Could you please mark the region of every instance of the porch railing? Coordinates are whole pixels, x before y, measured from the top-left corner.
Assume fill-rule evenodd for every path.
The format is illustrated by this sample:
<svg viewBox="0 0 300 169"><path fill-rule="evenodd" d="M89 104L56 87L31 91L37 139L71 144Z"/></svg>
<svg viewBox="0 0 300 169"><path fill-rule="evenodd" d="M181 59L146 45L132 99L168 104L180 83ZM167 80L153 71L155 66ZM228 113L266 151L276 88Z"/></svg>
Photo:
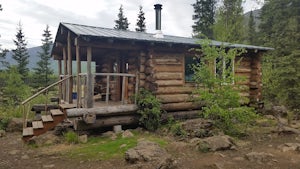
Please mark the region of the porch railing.
<svg viewBox="0 0 300 169"><path fill-rule="evenodd" d="M120 100L122 104L125 104L128 98L125 98L125 92L128 91L128 86L126 89L126 82L128 85L128 78L132 77L135 78L134 87L135 85L134 92L134 102L136 105L136 94L138 91L139 82L138 78L138 74L118 73L93 73L93 78L92 78L94 81L91 83L93 84L92 89L93 90L92 93L94 93L94 91L95 78L98 76L106 78L105 98L105 101L107 105L109 102L110 91L111 77L119 78L122 79L121 84L121 90L120 95L121 93L121 98ZM84 89L85 90L79 91L77 91L77 93L79 97L77 97L77 102L83 106L84 107L85 107L85 103L82 103L82 99L86 99L88 91L86 86L87 84L87 73L81 73L79 74L81 81L80 79L80 84L76 84L78 85L82 85ZM82 87L79 88L82 89Z"/></svg>

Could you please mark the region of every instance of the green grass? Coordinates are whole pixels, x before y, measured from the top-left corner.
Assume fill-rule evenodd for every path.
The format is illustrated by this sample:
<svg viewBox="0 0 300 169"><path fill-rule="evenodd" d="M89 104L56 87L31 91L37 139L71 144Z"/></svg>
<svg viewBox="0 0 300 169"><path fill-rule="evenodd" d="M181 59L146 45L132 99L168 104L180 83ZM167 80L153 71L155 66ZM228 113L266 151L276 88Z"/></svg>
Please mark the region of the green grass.
<svg viewBox="0 0 300 169"><path fill-rule="evenodd" d="M88 138L88 142L84 144L79 144L75 146L70 150L65 153L65 155L71 158L79 159L84 160L104 160L114 158L122 157L127 150L136 146L139 139L143 138L144 139L158 143L159 145L163 147L167 145L167 141L163 139L153 135L154 134L146 134L134 132L134 136L130 138L124 138L120 135L119 134L116 140L111 140L110 138L104 137L92 137Z"/></svg>

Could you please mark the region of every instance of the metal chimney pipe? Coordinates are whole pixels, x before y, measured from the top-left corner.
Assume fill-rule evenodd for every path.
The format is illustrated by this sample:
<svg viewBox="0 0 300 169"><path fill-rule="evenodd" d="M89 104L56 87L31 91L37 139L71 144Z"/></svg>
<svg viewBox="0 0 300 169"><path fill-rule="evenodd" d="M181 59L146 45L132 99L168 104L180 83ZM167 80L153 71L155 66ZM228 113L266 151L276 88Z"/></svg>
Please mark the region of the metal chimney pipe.
<svg viewBox="0 0 300 169"><path fill-rule="evenodd" d="M155 4L154 7L155 7L154 10L155 8L156 18L156 30L161 30L161 13L162 5L160 4Z"/></svg>
<svg viewBox="0 0 300 169"><path fill-rule="evenodd" d="M160 4L155 4L154 6L156 17L156 28L155 26L156 30L156 34L153 36L156 38L162 38L164 37L161 30L161 13L162 5Z"/></svg>

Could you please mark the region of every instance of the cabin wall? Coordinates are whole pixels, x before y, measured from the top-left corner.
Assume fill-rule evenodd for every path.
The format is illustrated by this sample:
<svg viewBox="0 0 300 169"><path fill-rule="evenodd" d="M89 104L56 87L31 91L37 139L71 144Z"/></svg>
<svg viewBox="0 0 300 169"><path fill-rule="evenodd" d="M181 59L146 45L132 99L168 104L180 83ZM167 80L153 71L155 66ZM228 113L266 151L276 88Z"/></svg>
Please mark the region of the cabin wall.
<svg viewBox="0 0 300 169"><path fill-rule="evenodd" d="M149 52L148 55L143 56L139 58L140 62L140 85L156 94L156 97L160 100L162 104L162 108L167 111L177 111L198 109L203 105L198 105L192 102L192 91L196 88L194 83L185 82L185 74L184 69L185 53L169 53ZM242 81L237 83L240 85L240 95L249 98L251 104L261 99L261 57L256 54L252 54L241 57L237 57L235 61L236 64L234 68L236 75L242 78ZM248 104L250 102L244 102L244 104Z"/></svg>

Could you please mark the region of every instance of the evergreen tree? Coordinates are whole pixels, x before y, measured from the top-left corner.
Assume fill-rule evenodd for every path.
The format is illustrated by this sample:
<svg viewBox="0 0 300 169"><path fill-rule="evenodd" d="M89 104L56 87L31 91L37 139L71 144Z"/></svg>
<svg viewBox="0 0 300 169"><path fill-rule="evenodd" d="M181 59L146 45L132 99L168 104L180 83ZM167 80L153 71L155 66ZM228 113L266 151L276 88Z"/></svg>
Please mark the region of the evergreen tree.
<svg viewBox="0 0 300 169"><path fill-rule="evenodd" d="M143 11L142 6L139 7L139 12L137 21L136 26L137 26L136 31L139 32L145 32L146 30L145 15L145 13Z"/></svg>
<svg viewBox="0 0 300 169"><path fill-rule="evenodd" d="M52 40L51 33L49 29L49 26L47 25L45 30L44 31L43 35L42 33L43 39L40 41L42 41L42 45L41 47L42 51L37 53L40 59L37 63L37 67L33 69L35 70L35 73L36 83L40 86L45 86L49 85L50 78L49 78L52 73L53 75L53 71L51 68L51 61L50 63L51 58L50 51L52 44Z"/></svg>
<svg viewBox="0 0 300 169"><path fill-rule="evenodd" d="M123 6L121 5L119 9L118 20L115 20L116 25L115 25L114 29L123 30L127 30L129 25L127 17L124 16L123 10Z"/></svg>
<svg viewBox="0 0 300 169"><path fill-rule="evenodd" d="M247 42L252 45L253 45L257 44L255 43L256 41L256 33L257 33L255 29L255 23L253 13L253 11L250 11L249 19L248 24L248 31Z"/></svg>
<svg viewBox="0 0 300 169"><path fill-rule="evenodd" d="M260 29L261 45L269 46L275 48L275 51L270 52L268 56L264 57L264 70L263 74L264 90L264 97L269 101L286 105L290 110L299 111L300 107L299 101L300 95L300 69L299 71L300 63L299 59L300 57L300 48L299 44L300 38L300 25L299 21L300 15L300 0L269 0L263 5L261 13L261 23L259 27Z"/></svg>
<svg viewBox="0 0 300 169"><path fill-rule="evenodd" d="M244 0L224 0L222 5L218 10L217 12L216 23L214 26L214 37L216 40L225 41L232 43L239 43L243 41L244 28L243 25L243 12L242 1Z"/></svg>
<svg viewBox="0 0 300 169"><path fill-rule="evenodd" d="M8 51L4 49L4 51L1 47L1 43L0 46L0 67L8 67L8 63L9 62L5 61L6 52L7 54ZM4 10L3 9L1 3L0 6L0 11ZM1 34L0 36L1 38Z"/></svg>
<svg viewBox="0 0 300 169"><path fill-rule="evenodd" d="M194 35L197 37L205 36L209 38L209 39L213 39L213 24L215 23L215 19L216 5L217 1L215 0L195 0L197 1L193 4L192 5L194 9L194 14L192 19L194 20L194 25L192 26Z"/></svg>
<svg viewBox="0 0 300 169"><path fill-rule="evenodd" d="M16 48L13 52L12 58L17 62L17 65L16 66L18 71L22 76L23 80L27 77L29 70L27 67L27 66L29 62L29 55L26 47L27 45L27 43L25 41L25 35L24 35L21 23L19 23L17 29L16 40L13 40L16 46Z"/></svg>

